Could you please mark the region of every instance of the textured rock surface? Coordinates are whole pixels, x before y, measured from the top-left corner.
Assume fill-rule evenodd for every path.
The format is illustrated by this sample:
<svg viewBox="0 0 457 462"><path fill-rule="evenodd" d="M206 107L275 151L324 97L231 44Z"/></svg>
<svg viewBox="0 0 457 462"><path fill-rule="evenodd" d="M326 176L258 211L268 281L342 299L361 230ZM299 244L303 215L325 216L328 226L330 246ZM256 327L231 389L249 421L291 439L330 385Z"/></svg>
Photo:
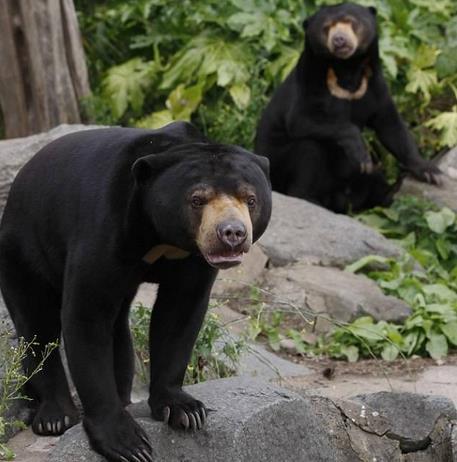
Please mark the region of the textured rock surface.
<svg viewBox="0 0 457 462"><path fill-rule="evenodd" d="M11 183L20 168L37 152L44 146L50 142L66 134L77 131L102 127L86 125L69 125L63 124L47 132L23 138L18 138L0 141L0 216L1 216L7 197Z"/></svg>
<svg viewBox="0 0 457 462"><path fill-rule="evenodd" d="M387 433L390 438L400 442L400 448L405 452L412 452L427 449L432 442L432 435L435 425L444 425L439 419L443 419L449 424L453 419L457 419L457 411L453 403L450 399L440 396L432 396L409 393L380 392L367 395L358 395L354 399L368 406L376 411L389 422L390 427ZM449 432L449 446L451 436Z"/></svg>
<svg viewBox="0 0 457 462"><path fill-rule="evenodd" d="M278 193L273 193L273 209L272 218L268 228L259 243L273 264L279 266L298 261L329 266L343 266L369 254L388 256L400 255L401 250L375 231L349 217L336 214L325 209L299 199L282 195Z"/></svg>
<svg viewBox="0 0 457 462"><path fill-rule="evenodd" d="M362 275L357 275L334 268L320 267L298 263L283 267L270 269L266 274L262 286L271 293L272 308L276 309L282 305L287 309L287 304L291 304L300 309L305 315L311 311L319 317L315 328L320 331L325 331L334 326L324 319L329 318L339 321L348 322L360 316L369 315L377 320L400 321L408 316L412 310L405 303L394 297L384 295L376 283Z"/></svg>
<svg viewBox="0 0 457 462"><path fill-rule="evenodd" d="M220 380L189 387L189 391L208 405L212 409L205 430L195 433L174 432L161 423L150 421L148 408L145 402L131 406L131 411L139 420L150 436L154 450L154 460L158 462L196 461L209 462L275 462L279 461L342 462L368 461L387 462L423 461L430 462L449 462L452 453L451 434L451 422L457 412L450 402L442 398L434 398L409 394L386 394L380 398L375 395L359 396L352 401L333 400L320 396L308 396L303 398L287 390L258 381L237 378ZM82 426L78 425L63 436L50 456L48 462L100 462L104 460L90 450ZM404 450L404 440L399 434L412 441L422 441L421 446L410 446ZM428 439L423 443L423 435L428 435Z"/></svg>

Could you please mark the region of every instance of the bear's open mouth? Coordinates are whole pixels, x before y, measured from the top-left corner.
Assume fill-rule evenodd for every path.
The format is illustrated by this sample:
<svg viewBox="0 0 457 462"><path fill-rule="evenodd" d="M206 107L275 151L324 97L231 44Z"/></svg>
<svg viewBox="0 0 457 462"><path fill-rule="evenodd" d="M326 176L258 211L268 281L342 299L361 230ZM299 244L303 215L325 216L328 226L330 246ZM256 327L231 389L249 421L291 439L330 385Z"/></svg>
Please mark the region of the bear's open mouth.
<svg viewBox="0 0 457 462"><path fill-rule="evenodd" d="M219 269L226 269L240 264L243 259L244 253L242 250L230 251L224 251L216 253L208 253L204 255L206 260L210 265Z"/></svg>

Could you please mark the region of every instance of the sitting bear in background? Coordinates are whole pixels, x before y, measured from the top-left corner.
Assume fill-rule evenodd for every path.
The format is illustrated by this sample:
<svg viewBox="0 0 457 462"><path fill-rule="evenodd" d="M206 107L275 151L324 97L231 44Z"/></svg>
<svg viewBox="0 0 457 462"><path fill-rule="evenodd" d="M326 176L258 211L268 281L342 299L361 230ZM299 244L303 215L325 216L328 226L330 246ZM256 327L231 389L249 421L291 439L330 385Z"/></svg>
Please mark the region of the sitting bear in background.
<svg viewBox="0 0 457 462"><path fill-rule="evenodd" d="M378 205L387 205L391 202L395 188L389 186L382 172L374 167L362 137L362 128L372 128L381 142L398 160L402 166L420 180L435 184L440 184L439 169L420 156L416 145L394 105L382 73L379 55L376 25L376 10L349 3L324 7L304 22L305 34L305 48L296 67L276 91L261 117L256 136L256 153L269 156L272 186L276 191L308 200L337 212L355 211Z"/></svg>
<svg viewBox="0 0 457 462"><path fill-rule="evenodd" d="M34 341L35 355L28 355L23 363L26 374L35 370L46 345L59 339L62 331L70 371L84 410L83 423L93 448L110 461L123 462L153 461L150 444L145 433L124 408L129 404L134 370L133 351L128 319L130 305L140 283L146 281L159 283L158 293L151 317L150 340L150 407L152 417L176 428L197 430L206 422L205 405L182 390L183 380L192 349L208 306L210 292L218 269L237 265L266 228L271 212L271 190L268 177L268 160L237 147L211 143L187 123L175 123L159 130L112 128L83 131L65 136L47 145L22 168L13 182L0 227L0 287L18 334L28 342ZM37 407L32 426L34 433L57 436L76 423L79 417L71 396L60 356L57 348L45 362L43 370L30 379L26 391Z"/></svg>

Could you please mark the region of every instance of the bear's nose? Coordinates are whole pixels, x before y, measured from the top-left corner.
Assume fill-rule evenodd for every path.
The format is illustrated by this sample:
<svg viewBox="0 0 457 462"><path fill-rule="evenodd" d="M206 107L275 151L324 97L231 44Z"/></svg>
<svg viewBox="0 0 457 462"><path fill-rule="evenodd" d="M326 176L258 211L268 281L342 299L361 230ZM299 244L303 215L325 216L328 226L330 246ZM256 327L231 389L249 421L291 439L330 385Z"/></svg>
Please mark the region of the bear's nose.
<svg viewBox="0 0 457 462"><path fill-rule="evenodd" d="M244 243L247 237L247 231L245 225L239 220L226 220L218 225L216 229L219 240L226 245L228 245L232 250Z"/></svg>
<svg viewBox="0 0 457 462"><path fill-rule="evenodd" d="M341 48L345 46L347 42L346 39L346 37L342 34L337 34L332 38L332 42L335 48Z"/></svg>

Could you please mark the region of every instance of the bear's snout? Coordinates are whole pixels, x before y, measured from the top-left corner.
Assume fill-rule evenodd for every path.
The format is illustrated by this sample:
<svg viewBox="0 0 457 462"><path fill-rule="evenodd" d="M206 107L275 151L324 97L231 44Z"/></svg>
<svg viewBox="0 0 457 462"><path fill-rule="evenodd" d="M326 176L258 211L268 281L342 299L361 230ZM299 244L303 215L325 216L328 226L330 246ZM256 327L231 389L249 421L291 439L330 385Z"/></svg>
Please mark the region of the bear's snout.
<svg viewBox="0 0 457 462"><path fill-rule="evenodd" d="M216 232L219 240L225 245L229 247L234 250L241 246L245 242L247 238L247 231L246 227L242 221L237 219L229 219L231 220L226 220L218 225L216 228Z"/></svg>
<svg viewBox="0 0 457 462"><path fill-rule="evenodd" d="M332 42L335 48L336 49L343 48L347 46L348 44L346 36L343 34L335 34L332 39Z"/></svg>

